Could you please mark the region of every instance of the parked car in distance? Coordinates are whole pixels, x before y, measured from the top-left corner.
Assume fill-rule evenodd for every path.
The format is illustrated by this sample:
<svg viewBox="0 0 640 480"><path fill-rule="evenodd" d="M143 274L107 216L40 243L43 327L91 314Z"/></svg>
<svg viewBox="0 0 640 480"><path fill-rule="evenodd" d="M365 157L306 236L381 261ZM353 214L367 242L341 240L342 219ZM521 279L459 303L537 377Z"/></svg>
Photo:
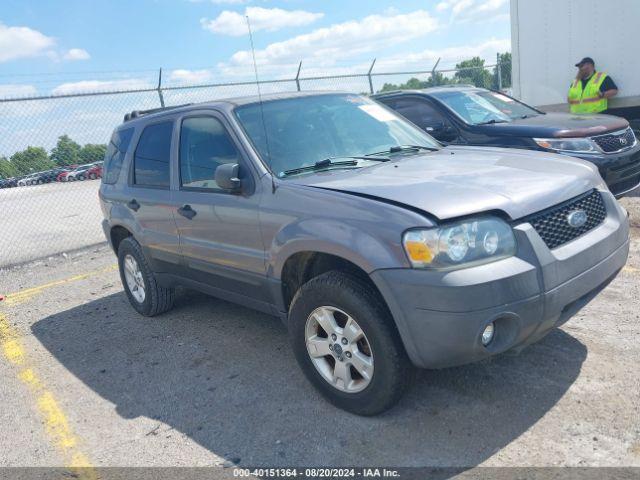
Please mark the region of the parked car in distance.
<svg viewBox="0 0 640 480"><path fill-rule="evenodd" d="M92 180L97 179L102 177L103 163L104 162L97 162L90 167L85 174L87 178Z"/></svg>
<svg viewBox="0 0 640 480"><path fill-rule="evenodd" d="M14 176L10 178L4 179L0 179L0 188L12 188L17 186L17 180Z"/></svg>
<svg viewBox="0 0 640 480"><path fill-rule="evenodd" d="M56 181L58 176L62 172L67 170L63 168L55 168L47 171L39 172L33 175L30 180L30 184L33 185L39 184L50 183Z"/></svg>
<svg viewBox="0 0 640 480"><path fill-rule="evenodd" d="M22 186L27 186L32 185L32 181L36 178L38 174L36 172L35 174L31 174L20 177L17 181L17 186L21 187Z"/></svg>
<svg viewBox="0 0 640 480"><path fill-rule="evenodd" d="M609 115L575 115L567 113L545 113L499 92L468 86L444 86L420 90L397 91L373 95L375 99L396 111L439 140L451 144L507 147L546 151L576 157L594 163L611 191L619 198L640 186L640 144L626 119Z"/></svg>
<svg viewBox="0 0 640 480"><path fill-rule="evenodd" d="M91 166L87 165L81 165L67 173L66 177L66 181L70 182L73 181L84 181L87 177L87 173Z"/></svg>
<svg viewBox="0 0 640 480"><path fill-rule="evenodd" d="M62 167L62 168L61 172L57 175L56 180L56 181L61 182L66 182L67 180L67 175L72 171L77 168L78 168L78 165L67 165L69 166Z"/></svg>
<svg viewBox="0 0 640 480"><path fill-rule="evenodd" d="M171 309L177 284L192 288L280 317L288 328L290 343L298 363L310 382L331 402L355 414L372 415L388 409L399 400L412 378L413 367L438 368L480 360L533 343L574 315L613 279L626 262L629 248L629 216L607 188L594 165L563 156L524 150L442 145L402 117L363 96L351 93L281 93L127 114L108 145L100 193L104 233L116 253L123 287L134 310L151 317Z"/></svg>

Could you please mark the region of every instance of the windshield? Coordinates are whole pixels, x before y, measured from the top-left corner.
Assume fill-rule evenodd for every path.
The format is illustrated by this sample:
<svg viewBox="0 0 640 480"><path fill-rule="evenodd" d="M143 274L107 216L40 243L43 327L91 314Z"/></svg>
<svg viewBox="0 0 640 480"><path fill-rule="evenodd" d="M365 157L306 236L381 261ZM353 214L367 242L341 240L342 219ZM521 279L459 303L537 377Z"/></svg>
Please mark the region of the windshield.
<svg viewBox="0 0 640 480"><path fill-rule="evenodd" d="M433 148L441 148L434 139L384 107L362 96L345 94L337 94L293 98L264 102L264 127L259 103L251 104L236 108L235 113L263 160L275 174L281 177L287 176L284 172L312 165L327 159L341 159L345 157L355 157L382 152L390 152L390 148L405 145L416 145ZM338 168L356 168L373 164L373 160L359 159L355 166L342 165ZM398 154L415 154L418 150L401 150ZM267 136L265 143L265 128Z"/></svg>
<svg viewBox="0 0 640 480"><path fill-rule="evenodd" d="M507 96L500 93L484 90L470 90L468 91L449 91L437 92L430 94L440 101L469 124L476 124L509 122L515 119L524 118L540 115L538 111Z"/></svg>

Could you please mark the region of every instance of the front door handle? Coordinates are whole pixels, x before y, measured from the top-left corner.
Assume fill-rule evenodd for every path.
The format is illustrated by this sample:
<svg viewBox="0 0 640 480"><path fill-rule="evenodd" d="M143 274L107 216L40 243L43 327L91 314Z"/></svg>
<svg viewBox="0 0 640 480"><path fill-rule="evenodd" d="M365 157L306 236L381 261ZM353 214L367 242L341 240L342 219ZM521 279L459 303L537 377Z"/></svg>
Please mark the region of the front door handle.
<svg viewBox="0 0 640 480"><path fill-rule="evenodd" d="M194 218L197 212L196 211L192 209L190 205L187 204L177 209L178 213L186 218L190 220Z"/></svg>
<svg viewBox="0 0 640 480"><path fill-rule="evenodd" d="M140 207L140 204L135 200L137 199L133 199L126 204L128 208L134 211L138 211Z"/></svg>

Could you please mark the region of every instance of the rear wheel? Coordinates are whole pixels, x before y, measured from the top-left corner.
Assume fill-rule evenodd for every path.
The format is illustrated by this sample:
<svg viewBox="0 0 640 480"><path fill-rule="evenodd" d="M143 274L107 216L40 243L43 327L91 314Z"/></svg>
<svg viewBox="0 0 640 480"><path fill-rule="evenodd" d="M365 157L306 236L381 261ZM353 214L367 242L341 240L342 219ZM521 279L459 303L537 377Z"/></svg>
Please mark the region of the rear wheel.
<svg viewBox="0 0 640 480"><path fill-rule="evenodd" d="M95 180L97 178L96 175L97 174L91 173L89 176L89 177L91 180Z"/></svg>
<svg viewBox="0 0 640 480"><path fill-rule="evenodd" d="M145 258L140 245L133 238L129 237L121 241L118 250L118 260L121 279L124 289L131 304L140 314L147 316L154 316L172 309L175 295L173 288L165 288L159 285Z"/></svg>
<svg viewBox="0 0 640 480"><path fill-rule="evenodd" d="M293 299L289 317L289 328L290 340L297 360L307 378L330 402L343 409L359 415L375 415L392 407L400 398L411 382L413 371L388 311L381 300L365 282L353 276L334 271L318 276L302 286Z"/></svg>

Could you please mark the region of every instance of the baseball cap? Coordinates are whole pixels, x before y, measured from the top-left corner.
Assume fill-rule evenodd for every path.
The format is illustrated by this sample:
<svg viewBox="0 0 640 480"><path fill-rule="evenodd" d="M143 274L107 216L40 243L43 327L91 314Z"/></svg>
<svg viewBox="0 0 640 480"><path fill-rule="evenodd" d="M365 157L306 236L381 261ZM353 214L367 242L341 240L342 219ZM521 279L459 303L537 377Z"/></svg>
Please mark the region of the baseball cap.
<svg viewBox="0 0 640 480"><path fill-rule="evenodd" d="M594 60L590 57L585 57L577 63L575 64L576 68L585 63L591 63L589 64L595 65L595 64Z"/></svg>

